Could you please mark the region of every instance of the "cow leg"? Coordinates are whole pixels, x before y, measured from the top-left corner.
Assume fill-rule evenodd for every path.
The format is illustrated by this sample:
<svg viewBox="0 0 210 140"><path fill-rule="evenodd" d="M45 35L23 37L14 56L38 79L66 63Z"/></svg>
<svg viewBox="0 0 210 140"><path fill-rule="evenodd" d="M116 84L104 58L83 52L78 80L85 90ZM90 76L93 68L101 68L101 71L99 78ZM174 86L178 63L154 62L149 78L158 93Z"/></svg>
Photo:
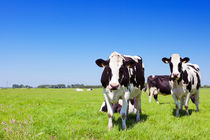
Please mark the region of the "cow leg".
<svg viewBox="0 0 210 140"><path fill-rule="evenodd" d="M149 102L151 102L152 98L153 94L154 96L155 88L153 87L152 86L149 90Z"/></svg>
<svg viewBox="0 0 210 140"><path fill-rule="evenodd" d="M104 101L101 106L100 111L101 112L106 112L106 110L102 110L106 107L106 105L105 101Z"/></svg>
<svg viewBox="0 0 210 140"><path fill-rule="evenodd" d="M176 106L176 117L179 117L179 103L177 98L173 93L173 91L171 91L173 99L174 99Z"/></svg>
<svg viewBox="0 0 210 140"><path fill-rule="evenodd" d="M186 115L190 116L189 115L188 106L189 104L190 92L186 95L185 103Z"/></svg>
<svg viewBox="0 0 210 140"><path fill-rule="evenodd" d="M151 102L153 93L151 87L149 90L149 102Z"/></svg>
<svg viewBox="0 0 210 140"><path fill-rule="evenodd" d="M158 98L158 94L156 94L155 96L154 94L154 99L155 99L157 104L159 104Z"/></svg>
<svg viewBox="0 0 210 140"><path fill-rule="evenodd" d="M123 100L122 107L120 113L122 120L122 129L126 129L126 125L127 113L128 104L129 102L128 101L130 97L130 93L128 89L125 93L124 98L123 96Z"/></svg>
<svg viewBox="0 0 210 140"><path fill-rule="evenodd" d="M104 95L107 107L108 113L108 120L109 118L108 122L108 126L109 132L113 127L112 119L113 117L113 111L112 104L111 104L109 99L106 93L104 93Z"/></svg>
<svg viewBox="0 0 210 140"><path fill-rule="evenodd" d="M135 114L137 114L136 118L136 122L140 121L141 107L141 94L137 96L136 99L136 103L137 113Z"/></svg>
<svg viewBox="0 0 210 140"><path fill-rule="evenodd" d="M123 97L123 102L122 107L120 113L122 120L122 129L126 129L126 122L127 114L128 100L124 98Z"/></svg>
<svg viewBox="0 0 210 140"><path fill-rule="evenodd" d="M180 110L183 110L184 100L184 96L182 96L180 102Z"/></svg>
<svg viewBox="0 0 210 140"><path fill-rule="evenodd" d="M199 110L199 89L195 95L195 102L197 110L198 112Z"/></svg>

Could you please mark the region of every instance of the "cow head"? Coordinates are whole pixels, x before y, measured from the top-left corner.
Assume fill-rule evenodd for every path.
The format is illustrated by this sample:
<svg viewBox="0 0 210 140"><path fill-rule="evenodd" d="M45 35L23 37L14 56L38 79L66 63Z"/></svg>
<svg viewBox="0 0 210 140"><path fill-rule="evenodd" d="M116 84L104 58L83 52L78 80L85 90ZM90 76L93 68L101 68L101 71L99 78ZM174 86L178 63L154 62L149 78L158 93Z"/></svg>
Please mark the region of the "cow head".
<svg viewBox="0 0 210 140"><path fill-rule="evenodd" d="M137 63L133 60L125 61L124 57L118 53L117 52L113 52L110 56L108 60L98 59L96 60L96 64L100 67L104 67L104 69L101 78L101 82L103 87L108 89L112 91L112 90L116 90L120 89L120 87L124 86L126 87L128 85L129 81L129 75L128 68L134 66L135 63Z"/></svg>
<svg viewBox="0 0 210 140"><path fill-rule="evenodd" d="M170 78L173 80L177 80L181 78L179 77L181 77L183 72L182 67L183 63L187 63L190 59L188 57L182 58L181 58L179 54L173 54L169 59L165 57L163 58L162 59L163 62L165 63L169 63L171 72Z"/></svg>

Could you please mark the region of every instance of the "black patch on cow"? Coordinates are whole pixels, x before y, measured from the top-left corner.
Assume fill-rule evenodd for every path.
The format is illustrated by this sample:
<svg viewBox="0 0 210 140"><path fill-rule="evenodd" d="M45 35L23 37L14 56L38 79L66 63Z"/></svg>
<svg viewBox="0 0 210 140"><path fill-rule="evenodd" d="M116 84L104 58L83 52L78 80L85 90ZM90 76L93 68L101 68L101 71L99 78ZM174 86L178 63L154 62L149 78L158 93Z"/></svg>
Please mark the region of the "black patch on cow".
<svg viewBox="0 0 210 140"><path fill-rule="evenodd" d="M101 82L103 87L106 88L108 86L109 82L111 79L112 75L111 68L108 66L107 65L104 69L104 70L101 77Z"/></svg>
<svg viewBox="0 0 210 140"><path fill-rule="evenodd" d="M173 71L173 64L170 62L169 62L171 74Z"/></svg>
<svg viewBox="0 0 210 140"><path fill-rule="evenodd" d="M178 65L178 71L181 72L182 70L182 63L181 61Z"/></svg>
<svg viewBox="0 0 210 140"><path fill-rule="evenodd" d="M153 76L149 76L147 80L147 81L149 88L154 87L155 87L163 94L169 95L171 93L171 89L169 84L170 78L170 76L166 75L156 75L153 79Z"/></svg>
<svg viewBox="0 0 210 140"><path fill-rule="evenodd" d="M144 74L144 70L142 64L142 59L137 61L139 62L136 64L136 70L134 74L136 77L136 86L139 87L140 85L141 89L141 91L144 87L145 79Z"/></svg>
<svg viewBox="0 0 210 140"><path fill-rule="evenodd" d="M158 95L154 95L154 99L157 100L158 99Z"/></svg>
<svg viewBox="0 0 210 140"><path fill-rule="evenodd" d="M194 85L194 76L192 79L192 85Z"/></svg>
<svg viewBox="0 0 210 140"><path fill-rule="evenodd" d="M183 72L179 73L181 74L179 79L178 80L178 84L182 81L184 73L183 75Z"/></svg>
<svg viewBox="0 0 210 140"><path fill-rule="evenodd" d="M114 114L115 113L119 113L122 107L118 102L117 104L115 104L112 106Z"/></svg>
<svg viewBox="0 0 210 140"><path fill-rule="evenodd" d="M190 96L192 102L195 104L195 95L196 94Z"/></svg>
<svg viewBox="0 0 210 140"><path fill-rule="evenodd" d="M188 91L191 92L192 88L192 85L190 81L187 86Z"/></svg>
<svg viewBox="0 0 210 140"><path fill-rule="evenodd" d="M191 67L196 71L198 71L200 70L196 68L192 65L187 65Z"/></svg>
<svg viewBox="0 0 210 140"><path fill-rule="evenodd" d="M132 105L136 104L135 103L135 99L136 98L132 99L129 100Z"/></svg>
<svg viewBox="0 0 210 140"><path fill-rule="evenodd" d="M134 63L132 65L129 69L130 72L132 69L133 74L132 72L132 75L130 75L129 82L133 84L135 87L139 87L140 85L141 91L144 87L145 80L144 73L144 69L142 63L142 59L138 59L138 62L136 62L133 60ZM124 56L125 62L131 61L132 59L132 58Z"/></svg>
<svg viewBox="0 0 210 140"><path fill-rule="evenodd" d="M183 72L182 78L183 76L184 84L188 84L189 82L188 78L188 74L186 70Z"/></svg>
<svg viewBox="0 0 210 140"><path fill-rule="evenodd" d="M128 68L123 65L122 65L120 69L119 70L119 82L120 84L125 86L126 88L128 85L129 81L129 77Z"/></svg>
<svg viewBox="0 0 210 140"><path fill-rule="evenodd" d="M197 90L200 88L201 84L200 78L197 72L196 71L196 75L198 80L197 87L196 86Z"/></svg>
<svg viewBox="0 0 210 140"><path fill-rule="evenodd" d="M112 106L114 114L115 113L119 113L122 107L119 103L114 104ZM104 112L107 112L108 111L107 108L107 104L105 102L105 104L102 108L103 113Z"/></svg>

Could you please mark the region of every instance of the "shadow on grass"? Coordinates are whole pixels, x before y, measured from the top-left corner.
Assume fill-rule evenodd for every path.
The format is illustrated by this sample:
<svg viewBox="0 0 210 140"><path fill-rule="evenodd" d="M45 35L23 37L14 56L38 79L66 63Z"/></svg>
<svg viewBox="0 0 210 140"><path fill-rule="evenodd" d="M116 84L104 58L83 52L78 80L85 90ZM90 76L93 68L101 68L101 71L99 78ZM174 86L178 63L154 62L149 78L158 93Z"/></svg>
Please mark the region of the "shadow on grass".
<svg viewBox="0 0 210 140"><path fill-rule="evenodd" d="M135 124L139 123L143 123L144 122L148 119L148 115L144 114L141 114L140 117L140 121L138 122L136 122L136 114L128 114L128 117L126 121L127 129L129 129L133 128ZM122 130L122 120L120 116L117 120L113 119L113 124L116 126L118 126L119 131Z"/></svg>
<svg viewBox="0 0 210 140"><path fill-rule="evenodd" d="M183 110L179 110L179 117L183 117L188 115L186 115L186 110L184 108ZM187 110L189 111L189 116L191 116L193 112L197 112L199 111L192 109ZM173 114L176 118L176 109L173 109L172 115Z"/></svg>
<svg viewBox="0 0 210 140"><path fill-rule="evenodd" d="M164 103L158 103L161 105L171 104L169 103L171 102L168 102Z"/></svg>

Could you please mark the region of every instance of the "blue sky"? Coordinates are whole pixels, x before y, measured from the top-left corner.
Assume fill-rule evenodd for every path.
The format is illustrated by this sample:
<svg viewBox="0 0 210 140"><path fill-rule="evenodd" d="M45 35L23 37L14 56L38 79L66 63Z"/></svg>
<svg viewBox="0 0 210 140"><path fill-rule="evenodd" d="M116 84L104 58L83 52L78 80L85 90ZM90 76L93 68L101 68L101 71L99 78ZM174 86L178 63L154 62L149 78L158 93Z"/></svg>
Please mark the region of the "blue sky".
<svg viewBox="0 0 210 140"><path fill-rule="evenodd" d="M210 50L210 1L180 0L171 1L135 0L94 0L72 0L74 1L32 0L28 1L18 0L13 1L9 0L2 0L0 3L0 58L1 62L0 75L0 87L9 86L15 83L20 84L28 84L34 86L42 84L56 84L60 83L69 84L81 83L88 84L100 84L100 78L102 69L95 65L95 60L99 58L107 59L112 52L116 51L122 54L137 55L141 56L145 65L145 73L146 77L152 74L169 74L169 66L161 62L162 57L169 57L173 53L178 53L183 57L187 56L191 58L191 63L196 63L201 67L202 84L210 84L210 64L209 60Z"/></svg>

